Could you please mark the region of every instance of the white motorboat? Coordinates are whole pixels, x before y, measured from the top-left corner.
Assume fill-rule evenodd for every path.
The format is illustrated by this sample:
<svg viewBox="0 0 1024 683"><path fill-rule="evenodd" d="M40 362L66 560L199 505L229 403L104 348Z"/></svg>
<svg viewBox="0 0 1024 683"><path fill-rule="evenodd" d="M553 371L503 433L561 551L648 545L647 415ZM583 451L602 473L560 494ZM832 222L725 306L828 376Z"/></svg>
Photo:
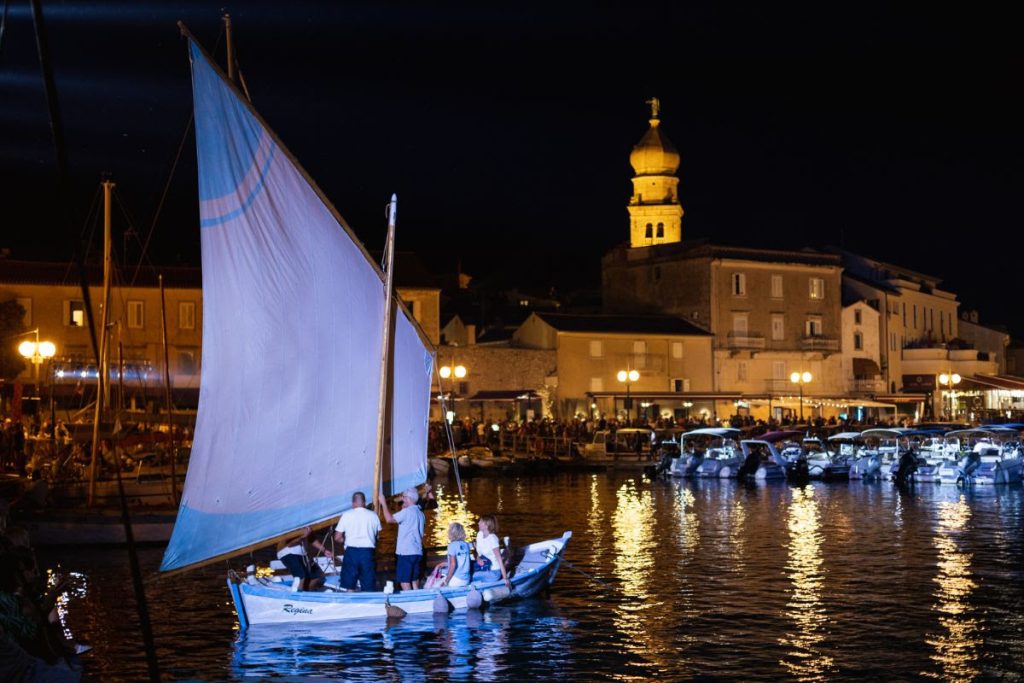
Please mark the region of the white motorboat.
<svg viewBox="0 0 1024 683"><path fill-rule="evenodd" d="M685 433L680 436L680 455L672 460L669 472L670 476L683 477L729 478L736 476L736 470L741 461L741 452L736 440L742 431L734 428L702 428Z"/></svg>
<svg viewBox="0 0 1024 683"><path fill-rule="evenodd" d="M851 466L849 479L878 480L889 477L893 463L898 463L900 454L911 448L910 438L921 433L917 431L905 428L874 428L861 432L860 437L864 444Z"/></svg>
<svg viewBox="0 0 1024 683"><path fill-rule="evenodd" d="M974 484L986 485L1009 484L1021 481L1024 462L1020 434L1017 430L1008 428L988 427L949 432L945 437L950 444L955 441L957 448L957 454L954 459L944 461L938 469L939 481L944 484L969 485Z"/></svg>
<svg viewBox="0 0 1024 683"><path fill-rule="evenodd" d="M766 481L793 479L791 480L807 479L807 465L806 456L796 439L802 436L802 432L794 431L778 431L765 434L755 439L747 439L740 442L743 457L743 461L738 470L738 476L741 480ZM789 448L790 457L783 456L781 449Z"/></svg>

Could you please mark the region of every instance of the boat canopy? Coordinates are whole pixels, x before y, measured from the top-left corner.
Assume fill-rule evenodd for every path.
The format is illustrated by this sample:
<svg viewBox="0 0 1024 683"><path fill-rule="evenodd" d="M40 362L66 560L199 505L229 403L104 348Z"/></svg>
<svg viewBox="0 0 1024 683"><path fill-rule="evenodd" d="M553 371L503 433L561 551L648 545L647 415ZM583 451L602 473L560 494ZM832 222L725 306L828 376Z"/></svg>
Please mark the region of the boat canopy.
<svg viewBox="0 0 1024 683"><path fill-rule="evenodd" d="M797 437L803 437L804 433L805 432L793 430L781 430L779 431L769 432L750 440L763 441L771 443L788 439L793 439Z"/></svg>
<svg viewBox="0 0 1024 683"><path fill-rule="evenodd" d="M828 437L828 441L848 441L855 440L861 437L861 432L841 432Z"/></svg>
<svg viewBox="0 0 1024 683"><path fill-rule="evenodd" d="M324 196L246 100L190 37L198 164L203 285L203 357L198 412L191 456L177 521L160 569L167 571L205 563L263 545L310 524L324 522L351 507L351 495L358 490L373 500L386 305L396 305L391 395L392 409L390 447L381 463L384 493L396 493L427 479L426 445L433 351L400 303L386 301L382 272Z"/></svg>
<svg viewBox="0 0 1024 683"><path fill-rule="evenodd" d="M704 435L718 437L722 438L727 437L734 437L742 433L742 430L734 428L701 428L687 432L681 435L681 438Z"/></svg>

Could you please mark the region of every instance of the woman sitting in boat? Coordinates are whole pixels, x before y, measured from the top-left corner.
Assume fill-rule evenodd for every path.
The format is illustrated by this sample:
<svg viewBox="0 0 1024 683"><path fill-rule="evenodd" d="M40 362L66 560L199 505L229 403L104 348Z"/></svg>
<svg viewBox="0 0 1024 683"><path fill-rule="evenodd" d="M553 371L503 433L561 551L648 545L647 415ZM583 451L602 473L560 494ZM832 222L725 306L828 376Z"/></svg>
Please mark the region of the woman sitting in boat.
<svg viewBox="0 0 1024 683"><path fill-rule="evenodd" d="M447 549L447 564L445 576L441 586L461 587L469 584L471 575L471 547L465 540L466 536L464 527L460 523L454 522L449 525L448 534L450 542Z"/></svg>
<svg viewBox="0 0 1024 683"><path fill-rule="evenodd" d="M300 585L299 590L308 591L318 590L323 584L325 580L324 574L316 561L308 557L307 544L311 545L323 552L326 557L333 558L331 551L323 546L321 542L315 538L311 527L308 526L279 542L277 550L277 557L291 573L293 577L300 579Z"/></svg>
<svg viewBox="0 0 1024 683"><path fill-rule="evenodd" d="M480 518L478 525L479 532L476 541L476 552L477 558L473 567L473 580L481 582L497 581L500 577L511 590L507 569L497 534L498 524L495 515L485 515Z"/></svg>

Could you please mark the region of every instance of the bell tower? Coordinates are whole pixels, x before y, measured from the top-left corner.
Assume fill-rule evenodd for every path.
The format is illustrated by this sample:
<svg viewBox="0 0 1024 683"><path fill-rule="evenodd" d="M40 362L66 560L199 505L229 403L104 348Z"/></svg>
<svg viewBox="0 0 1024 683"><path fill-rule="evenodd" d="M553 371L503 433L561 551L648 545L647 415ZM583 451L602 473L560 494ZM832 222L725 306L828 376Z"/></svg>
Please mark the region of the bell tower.
<svg viewBox="0 0 1024 683"><path fill-rule="evenodd" d="M635 173L633 180L633 194L629 203L631 247L635 248L681 241L681 222L683 210L678 197L678 179L676 175L680 162L679 154L660 128L660 101L656 98L647 101L651 108L650 127L631 152L630 161Z"/></svg>

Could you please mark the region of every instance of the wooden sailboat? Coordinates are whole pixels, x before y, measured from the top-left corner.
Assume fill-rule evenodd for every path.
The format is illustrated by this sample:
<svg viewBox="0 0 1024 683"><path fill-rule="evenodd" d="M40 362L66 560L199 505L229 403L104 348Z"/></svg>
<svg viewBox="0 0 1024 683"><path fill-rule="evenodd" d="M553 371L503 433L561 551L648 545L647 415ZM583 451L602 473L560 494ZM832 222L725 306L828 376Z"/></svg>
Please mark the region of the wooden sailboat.
<svg viewBox="0 0 1024 683"><path fill-rule="evenodd" d="M231 557L272 543L306 526L327 523L349 507L352 492L396 494L427 479L427 426L434 350L403 305L392 295L392 269L380 270L340 216L244 97L182 25L191 56L199 169L204 295L203 363L198 414L191 461L175 529L160 569L173 572ZM229 573L228 584L242 626L263 623L321 621L385 615L389 603L408 612L430 612L438 593L459 609L473 590L492 602L534 594L553 581L571 533L521 549L508 589L502 581L457 588L418 590L389 595L379 592L292 592L290 579L266 579ZM392 253L397 201L393 196L389 208L388 262Z"/></svg>

